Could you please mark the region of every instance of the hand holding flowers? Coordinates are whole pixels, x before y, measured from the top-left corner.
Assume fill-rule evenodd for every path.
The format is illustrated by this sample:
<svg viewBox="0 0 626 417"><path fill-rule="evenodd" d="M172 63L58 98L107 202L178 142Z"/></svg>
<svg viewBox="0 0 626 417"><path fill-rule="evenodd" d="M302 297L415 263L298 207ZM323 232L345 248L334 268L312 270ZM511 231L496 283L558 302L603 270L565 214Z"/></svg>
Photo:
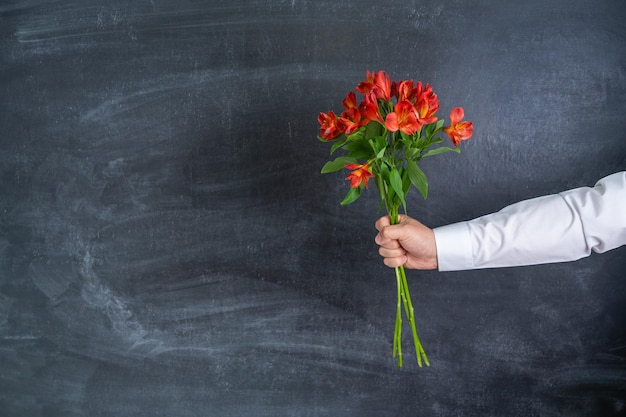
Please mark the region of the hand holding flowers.
<svg viewBox="0 0 626 417"><path fill-rule="evenodd" d="M439 108L439 101L431 86L410 80L392 81L385 71L373 72L367 71L365 80L357 84L356 91L363 95L363 100L358 104L355 92L350 91L342 102L343 110L339 117L332 111L319 114L318 121L320 125L319 139L324 142L334 142L329 153L333 154L340 148L346 153L323 165L322 173L335 172L345 168L351 172L345 179L350 181L350 189L341 203L345 205L356 201L364 188L368 188L369 180L373 178L392 225L398 223L400 206L406 211L406 198L412 186L418 189L425 199L428 193L428 184L426 176L417 163L423 158L449 151L461 152L458 148L461 141L469 139L473 132L473 123L463 120L464 112L460 106L451 110L449 125L444 126L444 120L439 120L436 113ZM411 326L418 364L430 365L416 331L414 312L404 267L395 267L397 292L396 320L393 345L393 356L397 358L397 366L402 367L402 312L403 308ZM431 150L432 146L444 142L438 136L441 132L446 133L452 141L454 148L441 146Z"/></svg>

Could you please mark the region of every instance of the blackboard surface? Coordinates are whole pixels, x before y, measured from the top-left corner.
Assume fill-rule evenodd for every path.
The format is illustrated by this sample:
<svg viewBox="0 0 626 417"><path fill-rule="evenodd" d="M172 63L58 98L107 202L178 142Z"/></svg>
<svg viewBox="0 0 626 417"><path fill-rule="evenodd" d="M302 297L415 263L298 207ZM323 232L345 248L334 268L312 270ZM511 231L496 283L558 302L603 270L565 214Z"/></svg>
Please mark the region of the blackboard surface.
<svg viewBox="0 0 626 417"><path fill-rule="evenodd" d="M595 183L599 178L626 167L626 4L622 0L338 1L319 0L262 1L2 1L0 8L0 416L65 416L614 416L626 414L626 247L571 263L450 273L409 271L419 330L433 366L421 369L409 359L399 371L391 355L395 294L393 272L383 265L373 241L378 202L373 190L351 207L338 206L348 187L342 175L319 175L329 149L317 140L317 113L339 108L343 96L371 70L387 70L393 79L411 78L433 84L445 115L454 106L463 106L476 131L460 155L448 154L423 163L432 190L426 202L414 194L409 202L410 213L432 227L472 218L519 200Z"/></svg>

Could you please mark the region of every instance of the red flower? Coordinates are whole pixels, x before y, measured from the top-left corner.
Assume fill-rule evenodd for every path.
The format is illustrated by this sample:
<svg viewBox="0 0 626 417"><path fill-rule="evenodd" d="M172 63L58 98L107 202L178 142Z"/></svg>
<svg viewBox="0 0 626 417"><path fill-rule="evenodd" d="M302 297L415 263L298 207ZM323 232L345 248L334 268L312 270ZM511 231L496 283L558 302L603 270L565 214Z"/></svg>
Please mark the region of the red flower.
<svg viewBox="0 0 626 417"><path fill-rule="evenodd" d="M338 118L332 110L327 113L320 113L318 117L318 122L320 125L320 136L328 141L334 139L342 133L337 124Z"/></svg>
<svg viewBox="0 0 626 417"><path fill-rule="evenodd" d="M357 85L356 90L364 95L371 93L374 93L377 99L381 99L387 101L391 101L391 94L392 84L389 76L385 71L371 72L368 70L366 73L366 80L365 80Z"/></svg>
<svg viewBox="0 0 626 417"><path fill-rule="evenodd" d="M407 100L412 103L414 103L417 90L415 89L414 80L405 80L396 84L395 81L392 85L392 95L396 96L398 101ZM421 90L421 82L418 85Z"/></svg>
<svg viewBox="0 0 626 417"><path fill-rule="evenodd" d="M364 164L348 164L344 167L352 171L345 180L350 180L350 186L353 188L359 188L363 182L366 189L368 186L368 182L369 178L373 178L374 174L370 172L367 163Z"/></svg>
<svg viewBox="0 0 626 417"><path fill-rule="evenodd" d="M383 71L379 71L375 77L374 86L372 90L378 99L381 99L387 101L391 101L391 83L389 75Z"/></svg>
<svg viewBox="0 0 626 417"><path fill-rule="evenodd" d="M374 81L376 73L368 71L367 69L366 74L366 79L358 84L356 88L357 91L364 95L368 94L371 92L372 88L374 85Z"/></svg>
<svg viewBox="0 0 626 417"><path fill-rule="evenodd" d="M473 131L473 126L472 122L466 121L461 121L464 116L464 111L462 107L457 107L452 109L450 113L450 126L443 127L443 131L448 134L455 146L458 147L460 141L469 139L472 135Z"/></svg>
<svg viewBox="0 0 626 417"><path fill-rule="evenodd" d="M392 132L399 130L403 133L410 135L412 135L422 127L418 120L412 104L408 100L404 100L397 103L394 108L394 112L390 112L386 117L385 125L388 130Z"/></svg>
<svg viewBox="0 0 626 417"><path fill-rule="evenodd" d="M439 108L439 101L437 95L433 92L432 87L427 83L422 91L422 86L420 81L417 87L418 93L415 108L418 119L421 125L433 123L437 121L435 114Z"/></svg>
<svg viewBox="0 0 626 417"><path fill-rule="evenodd" d="M337 128L346 135L349 135L361 126L362 117L357 105L356 97L354 92L349 92L346 96L342 103L345 110L342 113L337 122Z"/></svg>
<svg viewBox="0 0 626 417"><path fill-rule="evenodd" d="M370 121L376 121L380 123L380 124L384 124L384 122L378 106L378 103L375 94L371 92L365 95L364 100L359 107L360 113L363 118L363 124L366 124Z"/></svg>
<svg viewBox="0 0 626 417"><path fill-rule="evenodd" d="M359 128L362 124L361 125L362 118L359 109L355 107L353 107L344 111L338 119L337 124L338 129L346 135L349 135Z"/></svg>
<svg viewBox="0 0 626 417"><path fill-rule="evenodd" d="M343 107L347 110L352 108L356 108L357 107L357 103L356 96L354 92L350 91L346 96L342 102Z"/></svg>

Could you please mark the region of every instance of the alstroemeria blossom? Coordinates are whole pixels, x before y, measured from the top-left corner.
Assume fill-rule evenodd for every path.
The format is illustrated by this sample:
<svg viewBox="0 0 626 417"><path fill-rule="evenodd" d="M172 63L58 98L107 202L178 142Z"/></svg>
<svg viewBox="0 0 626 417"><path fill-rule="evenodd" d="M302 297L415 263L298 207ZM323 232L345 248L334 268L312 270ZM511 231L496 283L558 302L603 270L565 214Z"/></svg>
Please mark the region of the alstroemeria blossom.
<svg viewBox="0 0 626 417"><path fill-rule="evenodd" d="M371 92L371 90L374 85L375 77L376 73L374 72L370 72L368 69L366 72L366 79L358 84L356 87L356 91L357 91L362 94L365 95Z"/></svg>
<svg viewBox="0 0 626 417"><path fill-rule="evenodd" d="M357 108L357 101L355 93L351 90L346 96L342 102L342 106L347 110L353 108Z"/></svg>
<svg viewBox="0 0 626 417"><path fill-rule="evenodd" d="M366 123L370 121L375 121L381 124L384 124L384 121L380 112L380 110L375 94L370 92L364 96L364 99L359 108L361 115L364 118Z"/></svg>
<svg viewBox="0 0 626 417"><path fill-rule="evenodd" d="M362 81L356 88L357 91L365 95L373 92L376 98L386 101L391 101L392 84L389 75L384 71L374 72L366 71L366 80Z"/></svg>
<svg viewBox="0 0 626 417"><path fill-rule="evenodd" d="M341 132L337 125L338 119L336 115L332 110L327 113L320 113L318 117L318 122L320 125L320 136L326 140L329 141L335 138L341 134Z"/></svg>
<svg viewBox="0 0 626 417"><path fill-rule="evenodd" d="M418 119L421 125L429 124L436 122L438 118L435 115L439 107L439 101L437 95L433 92L432 87L428 83L422 91L421 83L418 83L419 92L415 106Z"/></svg>
<svg viewBox="0 0 626 417"><path fill-rule="evenodd" d="M414 103L417 91L413 80L404 80L400 82L392 84L392 95L396 97L399 102L404 100L408 100L409 102ZM419 87L421 91L421 83L418 83Z"/></svg>
<svg viewBox="0 0 626 417"><path fill-rule="evenodd" d="M346 180L350 180L350 186L353 188L359 188L363 183L366 189L367 188L369 178L373 178L374 174L370 171L367 163L363 164L348 164L344 167L352 171L346 178Z"/></svg>
<svg viewBox="0 0 626 417"><path fill-rule="evenodd" d="M457 147L461 141L469 139L473 133L473 123L468 121L462 121L464 114L464 110L460 107L456 107L451 110L450 115L450 126L443 127L443 131L450 137L455 147Z"/></svg>
<svg viewBox="0 0 626 417"><path fill-rule="evenodd" d="M385 121L385 126L390 132L394 132L398 130L405 134L412 135L422 127L417 118L415 110L412 104L408 100L404 100L397 103L394 108L394 112L387 114Z"/></svg>
<svg viewBox="0 0 626 417"><path fill-rule="evenodd" d="M352 107L345 110L337 120L337 126L340 131L346 135L350 135L357 129L361 126L362 118L359 109L355 107Z"/></svg>
<svg viewBox="0 0 626 417"><path fill-rule="evenodd" d="M375 77L374 87L372 88L372 92L376 95L377 99L388 101L391 99L391 81L389 75L383 71L379 71Z"/></svg>

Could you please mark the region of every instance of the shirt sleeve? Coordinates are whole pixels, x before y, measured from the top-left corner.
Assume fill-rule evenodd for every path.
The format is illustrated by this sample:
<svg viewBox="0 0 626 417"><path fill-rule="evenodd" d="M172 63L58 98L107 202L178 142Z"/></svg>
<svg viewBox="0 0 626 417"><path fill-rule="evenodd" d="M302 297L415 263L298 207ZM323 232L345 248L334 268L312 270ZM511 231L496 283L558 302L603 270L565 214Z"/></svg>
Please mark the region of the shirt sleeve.
<svg viewBox="0 0 626 417"><path fill-rule="evenodd" d="M434 229L437 248L439 271L445 271L505 267L572 261L587 256L592 252L602 253L626 244L626 172L620 172L601 179L593 188L583 187L556 194L523 201L506 207L498 212L472 220L453 224Z"/></svg>

